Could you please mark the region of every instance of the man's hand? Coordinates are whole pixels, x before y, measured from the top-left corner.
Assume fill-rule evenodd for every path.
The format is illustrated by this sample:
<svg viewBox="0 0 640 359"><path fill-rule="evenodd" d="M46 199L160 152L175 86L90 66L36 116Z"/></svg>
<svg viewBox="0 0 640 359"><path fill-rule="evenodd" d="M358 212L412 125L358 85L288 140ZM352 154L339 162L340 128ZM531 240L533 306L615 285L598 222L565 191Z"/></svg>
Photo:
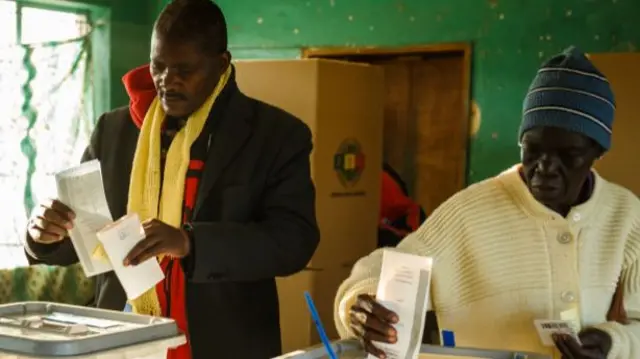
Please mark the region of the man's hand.
<svg viewBox="0 0 640 359"><path fill-rule="evenodd" d="M190 242L188 234L183 230L171 226L157 219L146 220L142 225L146 235L146 238L139 242L128 254L124 262L124 266L133 265L137 265L147 260L147 259L156 257L160 255L167 255L178 258L182 258L188 255L190 251Z"/></svg>
<svg viewBox="0 0 640 359"><path fill-rule="evenodd" d="M58 200L51 199L39 205L33 210L29 221L27 231L32 240L37 243L48 244L56 243L64 239L68 234L68 230L73 228L73 222L75 215L71 209Z"/></svg>
<svg viewBox="0 0 640 359"><path fill-rule="evenodd" d="M579 344L571 335L561 334L557 334L553 336L556 346L561 353L563 359L606 359L612 345L612 341L610 337L607 333L597 329L590 328L583 331L578 335L582 344Z"/></svg>

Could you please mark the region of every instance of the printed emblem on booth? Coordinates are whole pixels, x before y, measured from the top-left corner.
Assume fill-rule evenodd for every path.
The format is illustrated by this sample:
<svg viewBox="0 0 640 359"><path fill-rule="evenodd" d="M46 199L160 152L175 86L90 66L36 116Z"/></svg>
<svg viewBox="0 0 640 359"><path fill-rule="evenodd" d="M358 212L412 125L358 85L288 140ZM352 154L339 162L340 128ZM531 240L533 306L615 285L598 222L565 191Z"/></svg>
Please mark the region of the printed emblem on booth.
<svg viewBox="0 0 640 359"><path fill-rule="evenodd" d="M350 138L343 141L339 147L334 157L334 168L342 185L347 188L355 185L359 180L365 167L365 155L359 142L356 139Z"/></svg>

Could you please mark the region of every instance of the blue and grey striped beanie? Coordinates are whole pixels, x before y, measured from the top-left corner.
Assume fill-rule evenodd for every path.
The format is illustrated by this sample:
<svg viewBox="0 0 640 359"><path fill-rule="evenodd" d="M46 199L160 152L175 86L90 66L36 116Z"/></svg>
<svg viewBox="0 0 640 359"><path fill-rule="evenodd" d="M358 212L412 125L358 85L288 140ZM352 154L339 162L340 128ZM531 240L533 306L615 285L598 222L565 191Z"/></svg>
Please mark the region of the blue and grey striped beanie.
<svg viewBox="0 0 640 359"><path fill-rule="evenodd" d="M525 132L535 127L545 126L562 128L573 132L580 133L596 141L606 150L610 149L615 106L614 96L608 80L590 61L585 54L574 47L570 47L562 53L550 59L540 68L529 89L523 105L523 117L519 132L519 141Z"/></svg>

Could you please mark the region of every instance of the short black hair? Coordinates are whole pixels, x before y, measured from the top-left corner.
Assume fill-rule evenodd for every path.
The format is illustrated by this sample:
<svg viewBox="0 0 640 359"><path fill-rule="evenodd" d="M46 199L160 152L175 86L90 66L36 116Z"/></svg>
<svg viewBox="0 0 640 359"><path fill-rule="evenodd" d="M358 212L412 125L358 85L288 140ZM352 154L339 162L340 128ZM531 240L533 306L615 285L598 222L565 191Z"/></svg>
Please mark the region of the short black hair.
<svg viewBox="0 0 640 359"><path fill-rule="evenodd" d="M210 0L174 0L165 7L156 20L154 27L154 32L159 36L170 41L193 41L198 43L204 52L213 55L218 55L227 51L228 42L227 27L223 12L219 6L214 2Z"/></svg>

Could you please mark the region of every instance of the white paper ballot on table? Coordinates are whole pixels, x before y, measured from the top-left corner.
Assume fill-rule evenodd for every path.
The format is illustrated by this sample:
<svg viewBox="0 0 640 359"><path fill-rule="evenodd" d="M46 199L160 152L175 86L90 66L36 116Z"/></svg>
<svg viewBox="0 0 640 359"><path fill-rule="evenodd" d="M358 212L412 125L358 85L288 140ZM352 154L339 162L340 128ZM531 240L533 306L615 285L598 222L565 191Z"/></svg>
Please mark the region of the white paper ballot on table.
<svg viewBox="0 0 640 359"><path fill-rule="evenodd" d="M127 295L128 300L135 299L164 279L164 274L158 262L155 258L151 258L135 266L129 266L125 267L123 264L124 260L130 251L140 241L145 238L145 234L139 218L137 214L129 214L98 232L98 238L111 262L114 270Z"/></svg>
<svg viewBox="0 0 640 359"><path fill-rule="evenodd" d="M113 222L106 200L102 179L100 164L98 160L93 160L59 173L55 175L58 199L73 210L76 216L74 220L74 226L68 233L86 276L89 277L112 270L111 265L107 259L94 258L92 254L99 243L96 234L101 229Z"/></svg>
<svg viewBox="0 0 640 359"><path fill-rule="evenodd" d="M384 306L398 315L399 321L394 327L397 331L398 342L391 344L375 342L375 345L385 352L388 359L418 359L424 328L424 320L427 310L429 298L431 273L433 264L433 258L403 253L390 249L384 249L380 277L376 295L376 299ZM367 359L375 359L370 354Z"/></svg>

